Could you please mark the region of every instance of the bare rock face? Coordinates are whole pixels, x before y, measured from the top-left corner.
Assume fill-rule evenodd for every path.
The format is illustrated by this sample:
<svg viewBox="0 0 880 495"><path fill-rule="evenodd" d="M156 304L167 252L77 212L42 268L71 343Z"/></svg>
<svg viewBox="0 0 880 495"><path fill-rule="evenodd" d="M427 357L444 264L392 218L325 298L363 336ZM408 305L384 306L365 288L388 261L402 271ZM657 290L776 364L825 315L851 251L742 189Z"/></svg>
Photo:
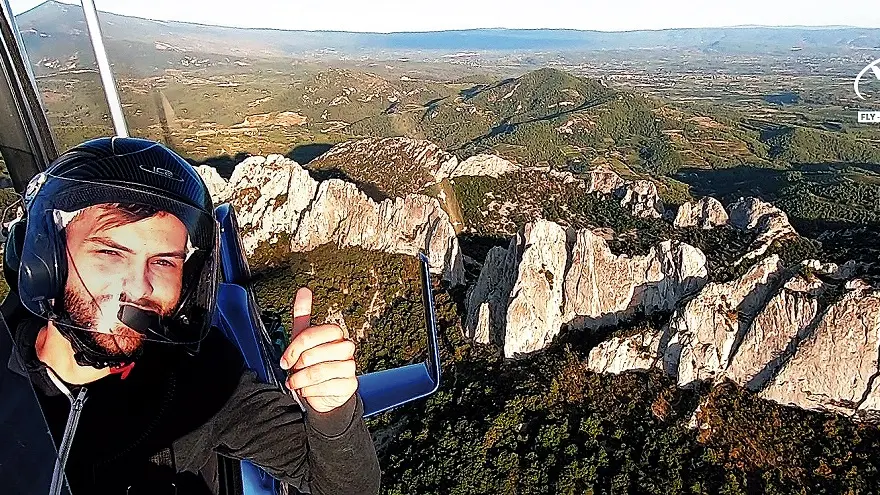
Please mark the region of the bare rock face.
<svg viewBox="0 0 880 495"><path fill-rule="evenodd" d="M636 180L615 191L615 196L619 198L622 206L627 207L632 211L634 215L645 218L662 218L664 211L664 207L657 190L656 184L649 180Z"/></svg>
<svg viewBox="0 0 880 495"><path fill-rule="evenodd" d="M345 142L337 145L308 164L309 169L322 170L335 170L343 172L349 179L357 183L370 185L386 196L402 197L408 194L417 193L447 177L448 171L458 168L458 161L456 157L444 151L429 141L397 137L391 138L370 138Z"/></svg>
<svg viewBox="0 0 880 495"><path fill-rule="evenodd" d="M695 203L687 202L681 205L675 218L673 224L676 228L693 227L698 227L704 229L710 229L718 226L727 224L728 220L728 215L723 206L717 199L708 196L701 199Z"/></svg>
<svg viewBox="0 0 880 495"><path fill-rule="evenodd" d="M790 223L786 213L773 205L756 198L741 198L730 206L729 223L740 230L756 230L758 235L754 245L749 252L742 257L737 263L763 255L775 241L791 237L798 237L797 233Z"/></svg>
<svg viewBox="0 0 880 495"><path fill-rule="evenodd" d="M498 177L503 174L515 172L521 169L519 166L507 160L496 155L486 154L479 154L468 158L460 162L449 160L444 163L439 172L446 177L452 178L462 176L485 176Z"/></svg>
<svg viewBox="0 0 880 495"><path fill-rule="evenodd" d="M468 292L465 333L478 341L502 344L508 357L541 349L547 345L566 324L572 328L596 328L616 324L631 317L638 312L649 314L658 311L670 311L684 297L699 290L707 281L706 258L699 250L686 244L669 241L658 244L646 256L633 257L613 255L602 237L586 229L576 232L544 219L525 225L507 249L496 247L490 250L477 282Z"/></svg>
<svg viewBox="0 0 880 495"><path fill-rule="evenodd" d="M229 197L228 184L219 174L215 168L207 165L200 165L195 168L205 182L210 193L215 206L223 202Z"/></svg>
<svg viewBox="0 0 880 495"><path fill-rule="evenodd" d="M630 317L637 312L648 314L658 311L669 311L685 294L699 290L706 282L708 274L706 256L697 249L689 245L667 241L653 247L647 255L633 257L613 255L605 240L589 230L584 229L577 232L574 246L572 250L570 267L565 277L565 318L573 328L596 328L615 324Z"/></svg>
<svg viewBox="0 0 880 495"><path fill-rule="evenodd" d="M733 381L753 391L761 391L783 363L790 358L795 349L808 335L818 314L819 306L819 297L825 289L825 284L815 277L808 278L801 275L795 275L784 284L781 290L774 295L753 321L737 349L725 374Z"/></svg>
<svg viewBox="0 0 880 495"><path fill-rule="evenodd" d="M674 314L669 324L670 339L665 351L664 359L667 370L677 377L680 386L688 386L699 380L712 379L728 367L735 347L745 333L751 321L772 292L772 285L782 269L781 259L775 255L757 264L741 278L727 283L714 283L706 285L698 295Z"/></svg>
<svg viewBox="0 0 880 495"><path fill-rule="evenodd" d="M823 315L813 335L800 345L797 351L762 393L762 397L784 404L794 405L806 409L831 411L849 415L872 410L875 414L879 412L877 399L878 355L880 348L880 291L869 288L856 288L849 291Z"/></svg>
<svg viewBox="0 0 880 495"><path fill-rule="evenodd" d="M802 264L815 272L837 280L845 280L853 278L860 268L862 268L858 262L851 260L841 265L830 262L823 263L817 260L804 260Z"/></svg>
<svg viewBox="0 0 880 495"><path fill-rule="evenodd" d="M453 284L463 283L464 274L457 238L448 217L435 199L421 195L413 195L376 202L359 190L355 184L336 179L317 182L299 164L280 155L250 157L236 166L228 184L216 180L211 173L200 169L212 193L220 202L229 201L235 207L241 229L242 241L246 254L260 262L266 262L290 252L308 251L332 241L339 247L354 246L400 254L413 255L424 249L429 257L433 273L438 273Z"/></svg>
<svg viewBox="0 0 880 495"><path fill-rule="evenodd" d="M661 331L648 331L625 337L614 337L601 343L590 351L586 368L597 373L607 373L616 374L632 370L649 370L657 364L662 336Z"/></svg>
<svg viewBox="0 0 880 495"><path fill-rule="evenodd" d="M540 220L526 225L522 232L517 236L515 249L517 253L521 253L516 281L512 290L506 318L504 350L506 357L512 357L520 353L526 353L541 349L550 343L560 330L563 323L563 289L565 268L568 259L567 246L567 233L564 228L552 222Z"/></svg>
<svg viewBox="0 0 880 495"><path fill-rule="evenodd" d="M606 195L610 195L626 185L626 181L618 174L611 169L606 167L597 167L589 171L590 179L590 185L588 189L589 193L597 192Z"/></svg>
<svg viewBox="0 0 880 495"><path fill-rule="evenodd" d="M665 209L659 195L655 184L649 180L640 180L632 181L624 179L614 171L606 166L600 166L591 170L587 191L591 193L599 193L605 195L610 195L620 200L620 205L626 207L637 216L647 218L662 218Z"/></svg>
<svg viewBox="0 0 880 495"><path fill-rule="evenodd" d="M514 239L508 249L498 246L492 248L488 253L477 282L467 290L467 315L465 323L465 332L467 336L481 343L490 343L503 344L503 333L506 322L508 300L515 281L517 270L516 243Z"/></svg>

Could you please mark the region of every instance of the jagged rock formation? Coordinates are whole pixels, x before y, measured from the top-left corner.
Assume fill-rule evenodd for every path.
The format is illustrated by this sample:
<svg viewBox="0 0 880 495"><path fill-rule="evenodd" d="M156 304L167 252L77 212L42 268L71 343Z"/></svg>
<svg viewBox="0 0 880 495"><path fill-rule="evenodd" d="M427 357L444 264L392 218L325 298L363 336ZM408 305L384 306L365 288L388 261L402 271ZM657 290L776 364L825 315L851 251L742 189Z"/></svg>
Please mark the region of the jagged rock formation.
<svg viewBox="0 0 880 495"><path fill-rule="evenodd" d="M665 209L654 182L649 180L636 180L625 185L615 191L615 197L619 198L622 206L627 207L632 211L634 215L645 218L662 218Z"/></svg>
<svg viewBox="0 0 880 495"><path fill-rule="evenodd" d="M468 158L460 162L450 160L444 163L441 167L440 172L443 176L451 178L462 176L485 176L498 177L503 174L514 172L521 168L517 165L496 155L486 154L479 154Z"/></svg>
<svg viewBox="0 0 880 495"><path fill-rule="evenodd" d="M517 260L516 255L516 239L512 239L510 247L506 249L498 246L492 248L488 253L478 279L474 285L469 288L467 296L467 304L468 312L465 323L465 332L468 337L482 343L495 343L503 346L503 342L497 340L501 332L497 329L503 329L506 322L508 299L516 279Z"/></svg>
<svg viewBox="0 0 880 495"><path fill-rule="evenodd" d="M613 170L605 166L598 166L589 171L589 183L586 188L588 192L596 192L606 195L611 195L620 200L620 205L630 209L634 215L646 218L661 218L665 212L665 208L659 196L656 185L651 180L640 180L632 181L624 179Z"/></svg>
<svg viewBox="0 0 880 495"><path fill-rule="evenodd" d="M590 352L587 368L597 372L616 373L660 367L676 379L680 386L689 386L701 380L715 381L728 379L778 403L819 411L833 412L871 421L880 420L880 291L859 279L841 280L847 270L810 259L800 267L784 268L775 254L756 264L742 278L723 284L708 284L692 299L676 311L666 328L646 330L626 337L615 337L602 342Z"/></svg>
<svg viewBox="0 0 880 495"><path fill-rule="evenodd" d="M735 347L772 289L772 284L783 268L779 256L772 256L751 268L742 278L726 283L713 283L708 285L680 311L673 315L667 331L671 336L664 357L667 369L677 377L679 385L687 386L698 380L712 379L729 365Z"/></svg>
<svg viewBox="0 0 880 495"><path fill-rule="evenodd" d="M773 205L754 197L742 198L729 206L729 224L742 230L755 230L759 234L751 250L736 263L762 256L773 243L791 237L798 237L797 233L790 223L786 213Z"/></svg>
<svg viewBox="0 0 880 495"><path fill-rule="evenodd" d="M784 365L779 373L762 393L763 397L785 404L791 404L808 409L833 411L849 415L859 412L871 412L872 416L879 414L877 393L878 357L880 350L880 291L869 288L858 287L849 291L824 314L811 337L800 346L792 358Z"/></svg>
<svg viewBox="0 0 880 495"><path fill-rule="evenodd" d="M695 203L687 202L681 205L674 220L673 224L676 228L697 227L704 229L708 229L727 224L728 220L728 215L723 206L717 199L708 196L701 199Z"/></svg>
<svg viewBox="0 0 880 495"><path fill-rule="evenodd" d="M725 373L727 377L751 390L756 391L762 390L778 369L781 362L791 357L793 350L812 330L811 326L819 312L819 298L827 288L818 278L796 275L784 283L781 290L772 297L753 321L732 359Z"/></svg>
<svg viewBox="0 0 880 495"><path fill-rule="evenodd" d="M211 195L213 203L217 205L221 203L231 195L229 191L229 184L223 179L215 168L207 165L200 165L195 168L204 181Z"/></svg>
<svg viewBox="0 0 880 495"><path fill-rule="evenodd" d="M608 195L612 194L619 189L626 186L626 181L618 174L611 169L606 167L596 167L589 171L590 178L588 192L598 192L602 194Z"/></svg>
<svg viewBox="0 0 880 495"><path fill-rule="evenodd" d="M527 223L507 249L496 247L490 251L477 282L468 292L468 314L465 327L466 333L481 342L495 342L504 346L505 355L509 357L541 349L555 337L565 324L573 328L596 328L616 324L638 312L650 314L656 311L669 311L685 296L700 289L707 280L706 258L699 250L686 244L667 241L654 246L647 255L634 257L613 255L602 237L588 230L574 231L545 220Z"/></svg>
<svg viewBox="0 0 880 495"><path fill-rule="evenodd" d="M505 354L510 357L518 353L526 353L544 348L558 332L563 323L563 274L568 260L567 249L567 230L552 222L542 220L526 225L522 232L517 236L514 248L519 255L518 272L507 309L504 344Z"/></svg>
<svg viewBox="0 0 880 495"><path fill-rule="evenodd" d="M706 282L708 276L706 259L702 252L687 244L665 241L651 248L647 256L614 256L603 237L585 229L577 232L575 243L571 251L571 264L565 276L565 317L573 328L597 328L608 325L614 325L633 316L637 312L651 314L656 311L669 311L687 294L699 290Z"/></svg>
<svg viewBox="0 0 880 495"><path fill-rule="evenodd" d="M600 343L591 350L588 358L587 369L594 372L618 374L625 371L636 370L649 370L657 364L662 335L659 330L639 333L625 337L613 337Z"/></svg>
<svg viewBox="0 0 880 495"><path fill-rule="evenodd" d="M455 284L463 283L463 268L457 238L448 217L435 198L416 194L375 202L359 190L355 184L336 179L317 182L299 164L280 155L250 157L236 166L228 184L204 166L199 168L216 203L230 201L236 209L240 226L243 246L247 255L256 259L258 263L277 259L287 253L308 251L332 241L339 247L353 246L399 254L415 255L422 249L428 254L433 272L442 274L445 279Z"/></svg>

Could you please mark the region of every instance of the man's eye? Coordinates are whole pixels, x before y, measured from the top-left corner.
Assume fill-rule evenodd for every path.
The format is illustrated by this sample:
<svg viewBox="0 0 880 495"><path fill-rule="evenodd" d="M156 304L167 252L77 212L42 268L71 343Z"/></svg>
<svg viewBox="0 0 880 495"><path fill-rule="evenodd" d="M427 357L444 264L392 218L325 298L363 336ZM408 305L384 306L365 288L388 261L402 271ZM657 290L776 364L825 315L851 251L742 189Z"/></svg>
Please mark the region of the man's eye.
<svg viewBox="0 0 880 495"><path fill-rule="evenodd" d="M119 252L114 250L108 249L97 250L99 254L117 256L119 255Z"/></svg>
<svg viewBox="0 0 880 495"><path fill-rule="evenodd" d="M156 263L160 264L162 266L169 267L173 267L176 265L172 261L159 259L161 260L156 260Z"/></svg>

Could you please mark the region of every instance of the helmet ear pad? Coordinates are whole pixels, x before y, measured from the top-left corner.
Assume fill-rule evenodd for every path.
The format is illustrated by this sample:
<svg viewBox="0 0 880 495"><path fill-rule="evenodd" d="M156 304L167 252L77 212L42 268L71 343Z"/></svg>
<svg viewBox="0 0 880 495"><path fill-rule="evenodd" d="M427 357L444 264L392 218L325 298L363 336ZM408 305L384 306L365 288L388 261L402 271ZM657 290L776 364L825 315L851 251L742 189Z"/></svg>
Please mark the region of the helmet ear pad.
<svg viewBox="0 0 880 495"><path fill-rule="evenodd" d="M28 249L20 252L20 267L18 271L18 288L26 288L27 294L20 293L23 302L27 300L38 302L43 308L47 315L54 314L62 302L67 274L66 237L63 230L57 228L51 214L46 214L29 220L25 232L25 237L29 239Z"/></svg>
<svg viewBox="0 0 880 495"><path fill-rule="evenodd" d="M21 255L24 241L26 225L26 219L22 218L11 224L6 235L3 257L3 275L8 286L11 292L18 293L18 279L21 262Z"/></svg>

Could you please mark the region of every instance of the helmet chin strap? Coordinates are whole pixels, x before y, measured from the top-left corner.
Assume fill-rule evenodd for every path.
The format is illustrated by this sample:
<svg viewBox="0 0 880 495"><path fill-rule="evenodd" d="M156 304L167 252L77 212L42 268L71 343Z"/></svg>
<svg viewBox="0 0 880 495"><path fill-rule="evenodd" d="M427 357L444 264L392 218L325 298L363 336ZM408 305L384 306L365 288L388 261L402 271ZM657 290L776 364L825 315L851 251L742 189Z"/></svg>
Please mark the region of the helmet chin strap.
<svg viewBox="0 0 880 495"><path fill-rule="evenodd" d="M74 352L74 358L79 366L89 366L99 369L108 367L117 368L128 366L136 362L143 353L143 344L132 354L127 356L109 355L94 339L89 330L78 329L74 322L67 317L55 320L56 327L63 336L70 342Z"/></svg>
<svg viewBox="0 0 880 495"><path fill-rule="evenodd" d="M111 355L97 343L92 335L92 331L79 328L67 315L53 320L60 333L70 342L74 352L74 358L78 365L94 367L100 369L108 367L113 368L131 367L142 355L147 339L143 340L142 345L132 354L127 356ZM158 313L126 304L120 307L118 314L119 321L145 337L151 334L161 335L162 318Z"/></svg>

